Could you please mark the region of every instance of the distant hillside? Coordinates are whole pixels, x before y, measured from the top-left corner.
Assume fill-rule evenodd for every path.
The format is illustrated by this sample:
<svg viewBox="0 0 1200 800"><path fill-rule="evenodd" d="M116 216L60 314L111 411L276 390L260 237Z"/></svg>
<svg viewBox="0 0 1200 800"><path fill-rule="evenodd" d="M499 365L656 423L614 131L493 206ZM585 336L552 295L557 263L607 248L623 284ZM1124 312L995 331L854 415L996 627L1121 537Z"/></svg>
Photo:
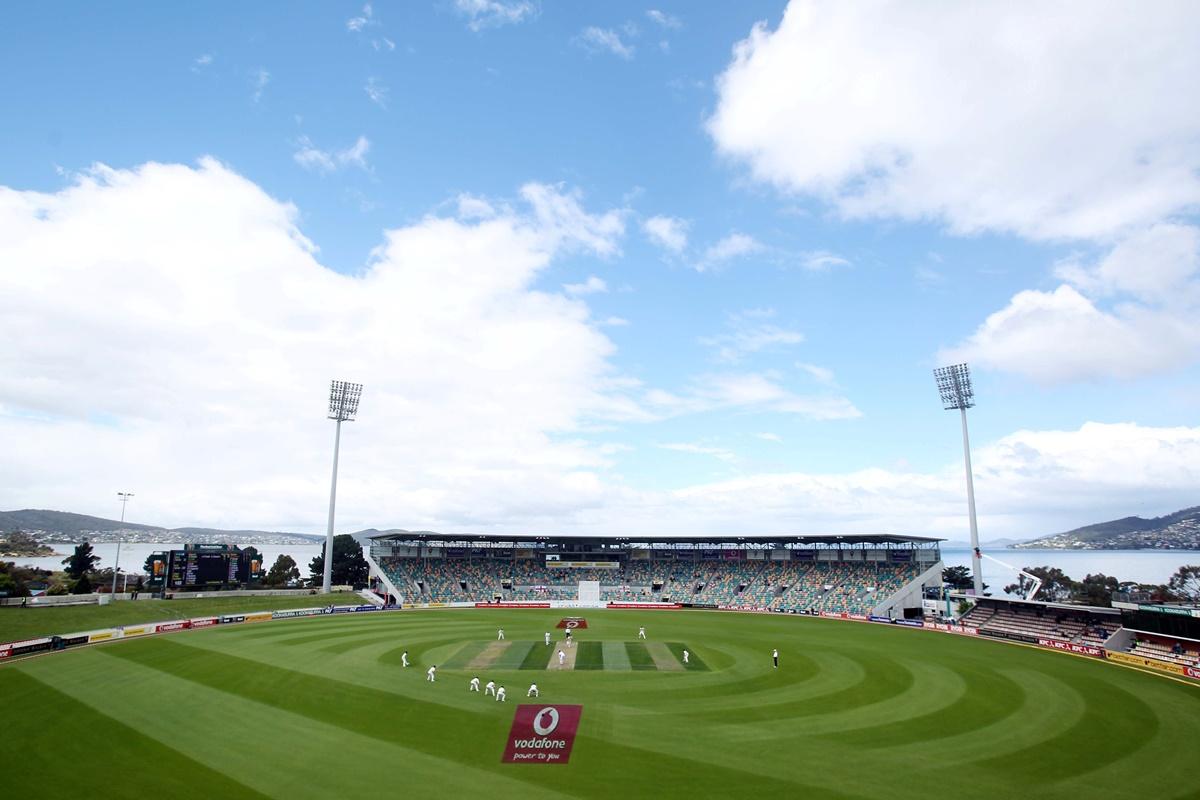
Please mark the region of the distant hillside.
<svg viewBox="0 0 1200 800"><path fill-rule="evenodd" d="M1162 517L1147 519L1134 516L1086 526L1070 531L1050 535L1009 546L1013 549L1177 549L1200 550L1200 506L1188 508Z"/></svg>
<svg viewBox="0 0 1200 800"><path fill-rule="evenodd" d="M77 542L86 538L94 542L114 541L118 538L126 542L169 543L207 543L312 544L320 541L323 537L299 533L247 530L225 530L189 527L173 529L139 523L127 522L59 511L26 509L22 510L0 512L0 531L20 530L34 535L41 542Z"/></svg>

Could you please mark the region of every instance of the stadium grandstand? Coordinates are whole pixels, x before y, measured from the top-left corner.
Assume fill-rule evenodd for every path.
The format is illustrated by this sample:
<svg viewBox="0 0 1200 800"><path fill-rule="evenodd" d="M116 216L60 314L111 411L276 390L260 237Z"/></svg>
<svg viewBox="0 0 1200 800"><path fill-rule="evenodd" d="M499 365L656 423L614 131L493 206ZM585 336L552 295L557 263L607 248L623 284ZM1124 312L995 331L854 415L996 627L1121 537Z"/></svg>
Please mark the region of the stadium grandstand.
<svg viewBox="0 0 1200 800"><path fill-rule="evenodd" d="M370 537L369 558L373 573L401 603L564 602L604 604L610 602L665 603L694 607L748 609L790 612L920 617L924 587L940 586L942 564L938 539L897 535L702 537L661 539L554 537L511 537L482 535L393 532Z"/></svg>

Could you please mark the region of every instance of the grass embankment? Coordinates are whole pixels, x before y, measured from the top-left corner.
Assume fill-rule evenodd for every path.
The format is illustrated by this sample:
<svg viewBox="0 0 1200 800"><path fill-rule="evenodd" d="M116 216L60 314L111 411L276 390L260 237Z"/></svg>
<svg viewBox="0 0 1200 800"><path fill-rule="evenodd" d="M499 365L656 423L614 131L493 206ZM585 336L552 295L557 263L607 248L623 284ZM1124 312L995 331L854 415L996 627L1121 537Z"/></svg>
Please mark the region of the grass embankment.
<svg viewBox="0 0 1200 800"><path fill-rule="evenodd" d="M13 641L99 629L117 626L221 614L321 606L331 603L341 604L352 603L358 596L354 593L347 592L328 595L266 596L249 593L243 596L190 600L155 600L115 601L107 606L85 605L58 607L32 607L0 606L0 642Z"/></svg>

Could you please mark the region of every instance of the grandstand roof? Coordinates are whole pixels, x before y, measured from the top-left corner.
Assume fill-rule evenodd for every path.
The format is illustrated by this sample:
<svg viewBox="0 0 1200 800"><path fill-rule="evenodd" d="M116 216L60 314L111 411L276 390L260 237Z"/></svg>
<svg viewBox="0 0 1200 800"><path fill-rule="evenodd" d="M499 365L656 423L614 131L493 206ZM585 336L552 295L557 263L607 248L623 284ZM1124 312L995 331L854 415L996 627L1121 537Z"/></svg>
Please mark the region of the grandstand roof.
<svg viewBox="0 0 1200 800"><path fill-rule="evenodd" d="M420 541L424 542L510 544L515 547L578 545L608 547L670 547L689 546L736 547L755 546L759 547L809 545L933 545L944 540L938 538L892 534L844 534L737 536L731 535L709 536L561 536L540 535L446 534L428 531L389 530L368 536L370 540Z"/></svg>
<svg viewBox="0 0 1200 800"><path fill-rule="evenodd" d="M1034 600L1026 600L1014 597L994 596L977 597L976 595L957 591L950 591L949 596L954 599L970 600L982 603L987 602L1005 603L1010 605L1027 606L1032 606L1069 611L1119 616L1120 610L1115 608L1090 606L1079 604L1054 602Z"/></svg>

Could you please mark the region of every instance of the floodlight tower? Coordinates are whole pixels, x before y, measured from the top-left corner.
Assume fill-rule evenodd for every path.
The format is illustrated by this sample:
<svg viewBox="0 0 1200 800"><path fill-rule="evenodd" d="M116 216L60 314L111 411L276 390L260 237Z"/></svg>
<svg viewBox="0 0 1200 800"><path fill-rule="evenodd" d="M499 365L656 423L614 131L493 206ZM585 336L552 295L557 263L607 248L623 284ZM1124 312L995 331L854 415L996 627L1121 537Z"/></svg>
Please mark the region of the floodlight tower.
<svg viewBox="0 0 1200 800"><path fill-rule="evenodd" d="M331 577L333 554L336 491L340 437L340 428L343 421L354 421L362 389L362 384L333 380L331 383L328 418L336 421L335 443L328 519L327 538L325 547L322 592L328 594L331 590Z"/></svg>
<svg viewBox="0 0 1200 800"><path fill-rule="evenodd" d="M121 533L119 530L117 544L116 557L114 565L113 580L111 591L111 596L115 596L116 592L117 578L119 570L119 564L121 544ZM126 505L129 500L135 494L126 492L118 492L117 495L122 505L121 520L122 527L124 521Z"/></svg>
<svg viewBox="0 0 1200 800"><path fill-rule="evenodd" d="M979 543L967 422L966 410L975 405L968 365L964 363L934 369L934 375L945 410L959 410L961 417L970 530L970 543L972 550L972 567L975 596L983 597L983 586L981 570L981 553Z"/></svg>

